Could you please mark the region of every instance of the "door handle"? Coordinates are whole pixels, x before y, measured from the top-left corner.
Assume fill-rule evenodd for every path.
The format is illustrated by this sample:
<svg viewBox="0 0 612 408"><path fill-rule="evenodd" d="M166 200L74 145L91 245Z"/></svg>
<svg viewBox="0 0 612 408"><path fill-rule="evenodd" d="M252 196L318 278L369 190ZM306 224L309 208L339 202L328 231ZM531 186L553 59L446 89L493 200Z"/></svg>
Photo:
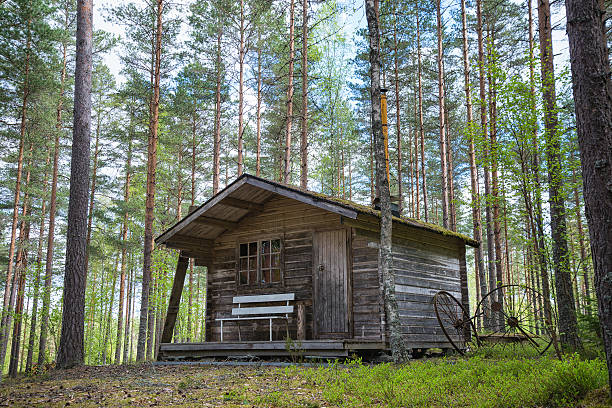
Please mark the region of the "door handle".
<svg viewBox="0 0 612 408"><path fill-rule="evenodd" d="M318 268L319 271L323 271L325 270L325 266L322 264L320 264Z"/></svg>

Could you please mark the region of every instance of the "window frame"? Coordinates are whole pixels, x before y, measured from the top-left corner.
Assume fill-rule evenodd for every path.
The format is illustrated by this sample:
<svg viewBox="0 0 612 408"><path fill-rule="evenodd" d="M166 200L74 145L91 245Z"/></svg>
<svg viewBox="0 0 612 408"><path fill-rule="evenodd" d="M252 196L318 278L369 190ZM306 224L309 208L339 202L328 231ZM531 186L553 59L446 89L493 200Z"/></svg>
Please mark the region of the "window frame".
<svg viewBox="0 0 612 408"><path fill-rule="evenodd" d="M237 240L236 251L236 284L239 289L253 289L277 286L285 286L284 277L284 241L282 236L276 235L263 238L246 238ZM271 261L269 267L264 269L270 272L270 279L274 269L278 269L280 274L280 280L276 282L270 282L262 283L262 279L264 271L262 257L265 255L271 256L278 253L272 251L271 246L269 254L262 254L262 246L264 242L269 241L279 240L279 252L278 250L279 263L278 268L272 268ZM250 252L250 247L252 243L257 243L256 258L256 283L251 282L250 266L247 270L247 283L242 284L240 280L242 271L241 266L242 259L250 259L252 256ZM247 256L241 256L241 246L247 244Z"/></svg>

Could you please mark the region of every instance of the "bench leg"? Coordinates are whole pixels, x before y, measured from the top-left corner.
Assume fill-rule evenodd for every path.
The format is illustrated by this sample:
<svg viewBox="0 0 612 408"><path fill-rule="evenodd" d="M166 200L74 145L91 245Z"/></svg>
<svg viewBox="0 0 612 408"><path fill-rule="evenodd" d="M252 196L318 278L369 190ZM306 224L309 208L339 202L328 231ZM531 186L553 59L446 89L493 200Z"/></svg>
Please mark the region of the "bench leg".
<svg viewBox="0 0 612 408"><path fill-rule="evenodd" d="M270 318L270 341L272 341L272 320L274 319Z"/></svg>
<svg viewBox="0 0 612 408"><path fill-rule="evenodd" d="M220 341L223 342L223 320L221 320L220 323L220 330L221 328L220 337Z"/></svg>

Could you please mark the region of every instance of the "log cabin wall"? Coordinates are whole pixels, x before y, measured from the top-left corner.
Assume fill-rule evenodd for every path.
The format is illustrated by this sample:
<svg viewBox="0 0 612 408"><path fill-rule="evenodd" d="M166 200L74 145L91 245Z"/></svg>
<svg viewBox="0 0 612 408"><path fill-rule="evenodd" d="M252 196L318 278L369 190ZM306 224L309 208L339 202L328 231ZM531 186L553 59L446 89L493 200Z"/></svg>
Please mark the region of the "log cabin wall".
<svg viewBox="0 0 612 408"><path fill-rule="evenodd" d="M265 203L264 211L256 215L247 217L232 231L224 233L215 240L212 263L208 273L208 281L206 335L206 341L220 341L220 325L216 318L231 316L232 298L237 295L248 295L282 293L295 293L296 299L294 304L304 303L306 311L306 339L313 339L313 269L312 260L314 231L337 228L346 228L341 224L339 215L287 198L275 196ZM282 246L283 284L276 284L264 287L246 287L237 285L237 248L240 242L250 242L268 238L281 238ZM269 320L248 320L240 323L241 340L268 340ZM224 326L224 341L238 341L238 325L234 322L226 322ZM274 340L284 340L286 333L286 325L284 319L275 319L274 324ZM297 314L294 312L289 322L289 334L292 339L297 339Z"/></svg>
<svg viewBox="0 0 612 408"><path fill-rule="evenodd" d="M450 347L437 322L432 301L434 294L440 290L446 290L464 304L468 303L467 294L467 280L465 264L465 245L459 243L453 238L423 231L413 230L409 232L405 230L394 233L392 253L393 257L393 267L396 277L396 292L403 334L409 348L419 348ZM364 313L356 314L359 308L355 305L355 337L359 334L360 322L373 321L375 311L384 318L384 313L381 290L378 297L379 301L378 310L375 304L374 277L378 278L377 273L378 234L372 231L356 228L354 241L359 248L354 248L356 273L363 272L367 273L370 288L366 291L369 302L364 307ZM365 332L370 336L376 336L376 332ZM388 339L388 328L384 332Z"/></svg>
<svg viewBox="0 0 612 408"><path fill-rule="evenodd" d="M368 237L358 234L357 230L353 228L352 250L353 278L353 307L354 337L357 339L378 340L382 340L382 330L384 319L384 310L382 293L378 271L378 243L373 243Z"/></svg>

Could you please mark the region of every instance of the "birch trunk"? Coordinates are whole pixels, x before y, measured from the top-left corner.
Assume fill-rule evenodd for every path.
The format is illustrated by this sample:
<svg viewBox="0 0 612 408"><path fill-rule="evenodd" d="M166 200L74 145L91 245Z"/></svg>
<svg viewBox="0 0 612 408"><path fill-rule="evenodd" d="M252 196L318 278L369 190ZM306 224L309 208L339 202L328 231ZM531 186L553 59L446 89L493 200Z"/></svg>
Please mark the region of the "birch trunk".
<svg viewBox="0 0 612 408"><path fill-rule="evenodd" d="M410 357L402 336L397 300L395 296L395 278L392 269L392 216L391 212L389 182L386 171L385 153L382 129L381 110L380 69L380 37L375 4L375 0L366 0L366 16L368 24L370 47L371 102L372 110L371 118L372 122L372 131L376 148L376 165L377 183L379 187L381 211L381 231L378 262L379 273L382 277L384 292L384 299L386 318L390 333L390 344L393 357L396 362L405 361Z"/></svg>

